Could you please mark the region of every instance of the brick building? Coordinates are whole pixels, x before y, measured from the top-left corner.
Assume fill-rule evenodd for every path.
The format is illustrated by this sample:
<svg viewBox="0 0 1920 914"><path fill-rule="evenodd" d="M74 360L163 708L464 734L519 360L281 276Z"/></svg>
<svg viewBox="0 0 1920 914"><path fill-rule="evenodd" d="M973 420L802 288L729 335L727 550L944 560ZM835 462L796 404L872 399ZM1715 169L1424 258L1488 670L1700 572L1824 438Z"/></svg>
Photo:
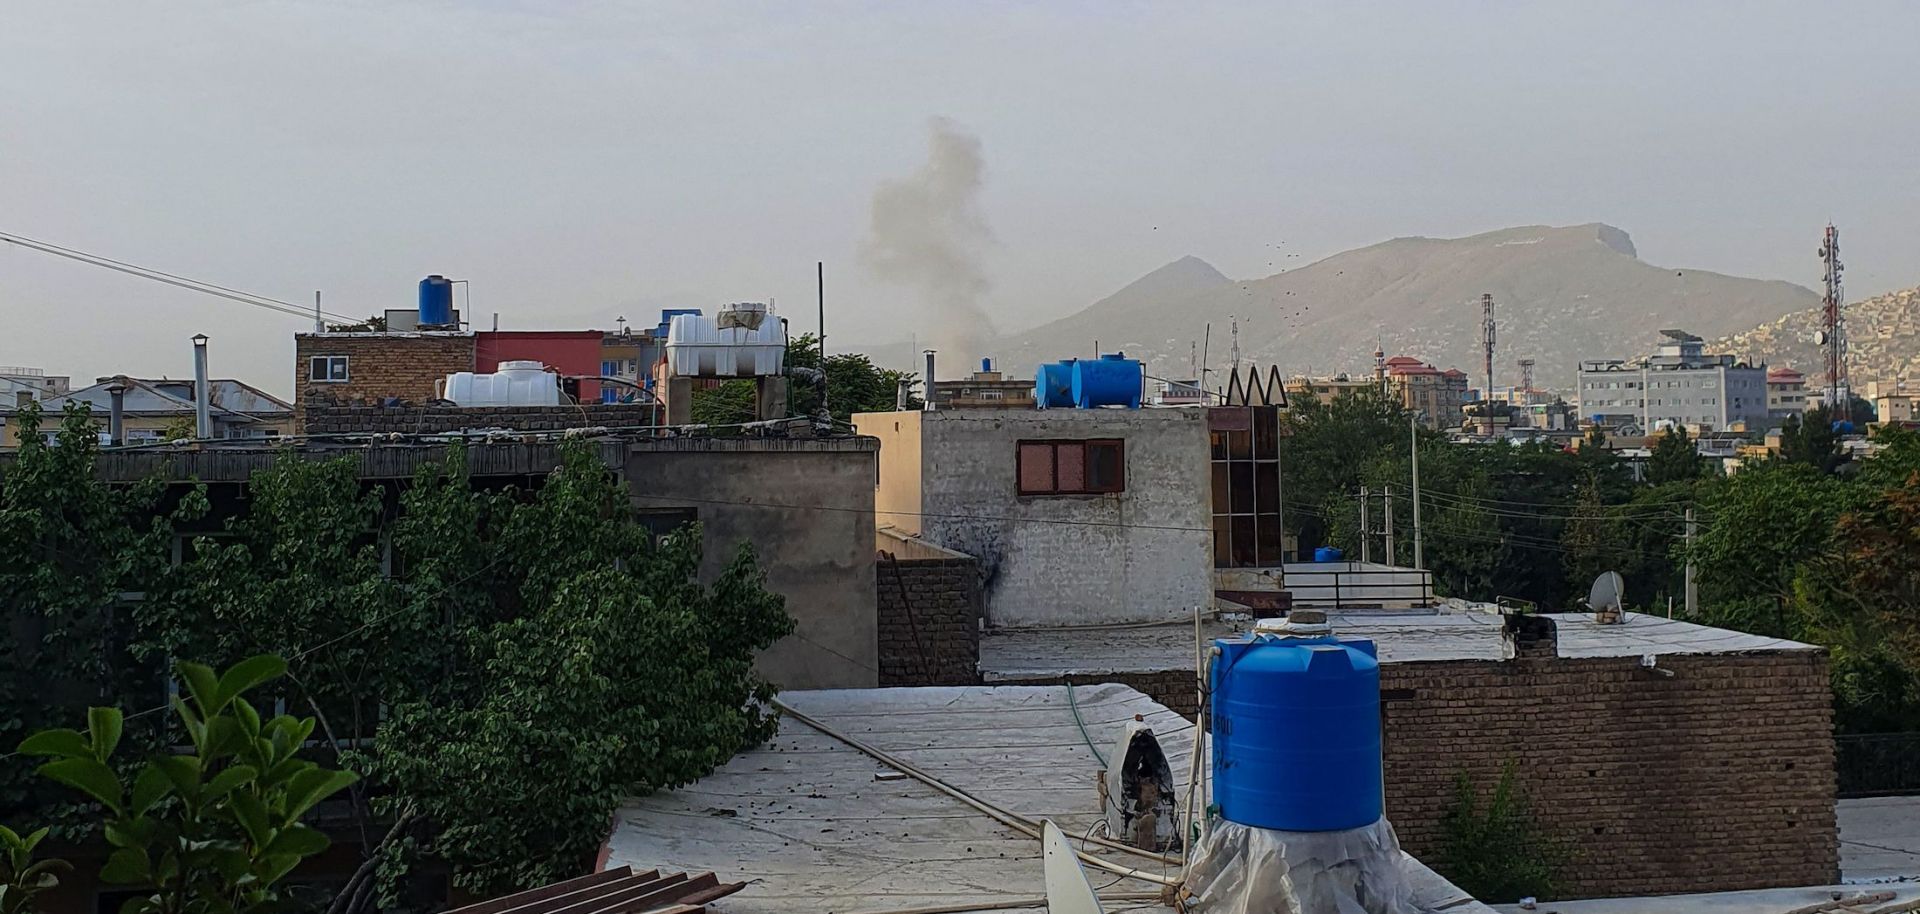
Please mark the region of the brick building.
<svg viewBox="0 0 1920 914"><path fill-rule="evenodd" d="M1489 789L1508 763L1514 764L1538 822L1575 853L1562 875L1569 897L1663 894L1831 884L1840 878L1827 657L1814 646L1635 614L1619 625L1601 625L1578 613L1523 618L1551 621L1546 637L1515 640L1491 611L1335 615L1337 634L1376 641L1381 662L1386 809L1408 853L1431 858L1442 844L1442 823L1462 776ZM989 633L982 639L980 665L985 684L1123 683L1186 715L1195 713L1194 634L1190 625L1157 628ZM1212 624L1207 637L1229 636L1231 628Z"/></svg>
<svg viewBox="0 0 1920 914"><path fill-rule="evenodd" d="M295 334L295 421L304 428L306 407L313 403L376 405L392 401L421 404L437 396L437 383L450 373L476 370L475 334L465 331L412 331L397 332L361 331Z"/></svg>

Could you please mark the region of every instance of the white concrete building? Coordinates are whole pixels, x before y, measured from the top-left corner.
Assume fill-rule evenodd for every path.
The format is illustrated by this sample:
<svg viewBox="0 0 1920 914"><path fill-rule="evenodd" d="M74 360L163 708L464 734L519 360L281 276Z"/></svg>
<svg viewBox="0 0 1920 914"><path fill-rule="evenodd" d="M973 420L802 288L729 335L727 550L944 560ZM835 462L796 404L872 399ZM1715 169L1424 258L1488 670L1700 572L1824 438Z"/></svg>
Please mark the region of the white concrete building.
<svg viewBox="0 0 1920 914"><path fill-rule="evenodd" d="M1617 359L1582 361L1579 371L1577 389L1581 418L1608 427L1632 426L1646 432L1669 426L1684 426L1703 431L1721 431L1740 425L1750 429L1769 427L1769 394L1765 366L1749 366L1726 354L1705 355L1701 338L1679 330L1663 330L1664 339L1655 355L1632 361Z"/></svg>

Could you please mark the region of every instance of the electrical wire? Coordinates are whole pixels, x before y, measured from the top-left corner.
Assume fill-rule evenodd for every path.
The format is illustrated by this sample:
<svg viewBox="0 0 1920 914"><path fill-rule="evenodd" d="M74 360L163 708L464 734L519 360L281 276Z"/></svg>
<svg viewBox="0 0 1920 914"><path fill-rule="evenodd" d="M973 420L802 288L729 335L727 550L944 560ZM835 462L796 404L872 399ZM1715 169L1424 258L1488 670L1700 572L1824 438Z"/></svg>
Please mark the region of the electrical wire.
<svg viewBox="0 0 1920 914"><path fill-rule="evenodd" d="M306 308L294 303L227 287L117 260L12 233L0 231L0 240L36 251L133 276L302 318L311 318L316 314L355 323L361 319L328 311Z"/></svg>

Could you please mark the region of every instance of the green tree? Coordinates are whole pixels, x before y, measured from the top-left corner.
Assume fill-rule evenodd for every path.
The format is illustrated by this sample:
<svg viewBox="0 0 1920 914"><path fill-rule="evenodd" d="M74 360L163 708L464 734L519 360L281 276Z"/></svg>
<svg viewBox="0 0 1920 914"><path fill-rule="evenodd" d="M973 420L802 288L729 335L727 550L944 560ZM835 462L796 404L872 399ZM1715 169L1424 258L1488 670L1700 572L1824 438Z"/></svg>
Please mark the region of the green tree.
<svg viewBox="0 0 1920 914"><path fill-rule="evenodd" d="M877 367L865 354L849 352L828 355L825 360L828 405L833 419L847 423L854 413L894 410L899 382L906 381L910 386L918 381L915 373ZM694 422L714 425L729 425L752 421L755 417L755 383L749 380L730 380L713 387L695 390L690 414ZM818 336L805 333L788 344L785 361L790 368L817 370L822 366ZM789 383L788 416L810 416L819 409L819 394L816 386L796 376ZM909 408L919 408L919 398L910 398Z"/></svg>
<svg viewBox="0 0 1920 914"><path fill-rule="evenodd" d="M1549 898L1560 893L1560 873L1572 856L1567 846L1541 828L1535 820L1526 793L1518 782L1516 763L1509 761L1483 803L1482 790L1464 770L1457 777L1455 798L1441 822L1441 845L1436 869L1473 898L1494 903L1510 903L1525 897Z"/></svg>
<svg viewBox="0 0 1920 914"><path fill-rule="evenodd" d="M1684 426L1675 425L1669 432L1659 436L1647 460L1645 479L1650 484L1655 485L1696 480L1705 475L1707 465Z"/></svg>
<svg viewBox="0 0 1920 914"><path fill-rule="evenodd" d="M1831 473L1845 461L1839 434L1833 429L1834 421L1826 408L1816 408L1807 412L1804 417L1790 416L1781 430L1781 447L1779 458L1788 463L1813 467L1823 473Z"/></svg>
<svg viewBox="0 0 1920 914"><path fill-rule="evenodd" d="M1705 623L1781 637L1796 637L1799 625L1791 613L1795 582L1805 561L1830 549L1836 522L1856 496L1852 487L1805 464L1771 461L1752 465L1699 490L1705 523L1689 552L1698 567L1697 582Z"/></svg>
<svg viewBox="0 0 1920 914"><path fill-rule="evenodd" d="M174 698L173 708L194 750L189 754L159 753L148 758L128 784L111 763L125 723L118 709L98 707L89 710L87 733L64 728L39 732L20 743L20 753L54 757L37 772L83 794L105 810L104 836L113 849L100 873L104 882L151 891L124 904L122 914L234 914L277 910L282 902L276 884L304 860L326 849L330 842L320 831L300 822L309 810L356 779L352 773L328 770L296 756L315 722L281 715L265 721L243 694L285 672L285 661L266 654L241 662L220 676L207 666L182 661L174 668L188 695Z"/></svg>

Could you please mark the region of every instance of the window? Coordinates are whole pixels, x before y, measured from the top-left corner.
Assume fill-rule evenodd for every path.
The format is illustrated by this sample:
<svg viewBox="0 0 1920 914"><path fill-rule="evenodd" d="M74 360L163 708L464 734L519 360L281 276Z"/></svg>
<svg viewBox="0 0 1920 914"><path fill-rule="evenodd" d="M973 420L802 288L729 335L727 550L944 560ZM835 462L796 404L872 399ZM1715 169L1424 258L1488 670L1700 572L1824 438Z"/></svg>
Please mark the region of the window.
<svg viewBox="0 0 1920 914"><path fill-rule="evenodd" d="M1267 407L1215 407L1208 412L1211 447L1211 494L1214 535L1214 567L1278 567L1284 560L1285 541L1278 447L1278 409Z"/></svg>
<svg viewBox="0 0 1920 914"><path fill-rule="evenodd" d="M1017 482L1019 495L1057 495L1119 493L1125 490L1124 443L1118 439L1094 439L1090 440L1021 440L1017 446Z"/></svg>
<svg viewBox="0 0 1920 914"><path fill-rule="evenodd" d="M343 383L349 381L349 357L342 355L313 356L310 360L309 380L313 382L330 383Z"/></svg>

